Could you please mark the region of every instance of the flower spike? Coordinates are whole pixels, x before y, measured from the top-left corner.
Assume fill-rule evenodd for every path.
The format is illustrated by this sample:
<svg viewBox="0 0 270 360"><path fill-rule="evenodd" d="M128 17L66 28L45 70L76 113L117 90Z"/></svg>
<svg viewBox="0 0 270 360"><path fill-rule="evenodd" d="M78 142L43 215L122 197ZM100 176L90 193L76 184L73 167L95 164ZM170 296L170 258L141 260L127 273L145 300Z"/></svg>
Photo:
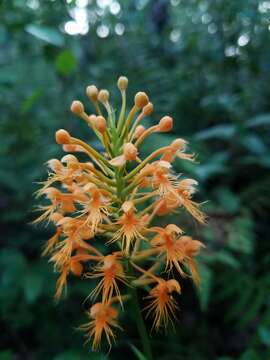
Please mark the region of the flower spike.
<svg viewBox="0 0 270 360"><path fill-rule="evenodd" d="M200 223L205 223L205 217L198 203L194 199L198 184L196 180L177 175L173 169L173 163L178 158L184 161L194 161L194 154L187 152L187 142L180 138L163 147L155 149L144 157L140 147L152 134L170 132L173 126L173 118L167 115L148 128L143 122L145 118L153 115L153 105L144 91L136 93L128 113L127 108L127 95L128 79L122 75L116 83L121 95L122 103L120 111L112 111L109 91L105 89L99 90L94 84L86 87L86 94L93 106L94 113L87 114L83 103L77 100L73 101L70 108L72 113L82 119L96 136L104 150L100 151L63 129L58 130L54 138L66 154L60 160L52 159L47 162L48 170L48 179L41 184L41 188L36 192L36 196L45 198L46 203L37 208L43 213L33 222L50 222L56 228L43 250L42 255L48 257L58 275L55 297L58 300L68 287L69 277L74 276L86 282L97 283L84 302L92 302L87 313L88 323L80 327L86 332L87 339L92 341L92 350L98 350L102 339L107 340L110 349L115 340L116 333L120 328L118 317L119 313L130 306L137 309L136 319L141 332L146 336L146 332L137 301L136 289L141 288L147 295L143 297L149 302L145 308L147 317L152 318L152 328L156 330L169 325L177 316L178 307L177 298L181 293L181 278L191 277L195 284L199 286L199 275L195 259L204 245L184 232L181 225L169 223L163 226L159 225L159 216L171 214L177 211L186 212ZM149 347L144 348L147 358L151 359ZM100 104L107 110L102 114ZM179 280L173 279L177 272ZM80 157L75 156L78 151Z"/></svg>

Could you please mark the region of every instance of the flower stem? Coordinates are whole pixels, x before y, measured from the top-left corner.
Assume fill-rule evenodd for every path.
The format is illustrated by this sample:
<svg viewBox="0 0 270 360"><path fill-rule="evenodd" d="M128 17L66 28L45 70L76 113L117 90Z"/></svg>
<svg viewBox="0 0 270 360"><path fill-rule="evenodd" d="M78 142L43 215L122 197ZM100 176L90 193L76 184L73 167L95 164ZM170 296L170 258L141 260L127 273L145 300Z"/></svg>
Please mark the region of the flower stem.
<svg viewBox="0 0 270 360"><path fill-rule="evenodd" d="M143 318L142 317L138 299L137 289L134 287L130 287L129 292L130 290L132 308L136 323L137 327L140 337L143 348L144 356L145 356L147 360L153 360L152 352L150 343L148 335ZM130 264L129 269L129 270L131 277L134 273L132 266Z"/></svg>

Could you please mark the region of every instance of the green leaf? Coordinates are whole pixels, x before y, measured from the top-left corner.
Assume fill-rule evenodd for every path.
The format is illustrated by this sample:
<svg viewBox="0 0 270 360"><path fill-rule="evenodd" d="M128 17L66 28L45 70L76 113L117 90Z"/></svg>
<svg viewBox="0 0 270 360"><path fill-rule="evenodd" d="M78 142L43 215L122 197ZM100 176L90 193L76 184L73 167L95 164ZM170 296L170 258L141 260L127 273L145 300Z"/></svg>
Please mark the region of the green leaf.
<svg viewBox="0 0 270 360"><path fill-rule="evenodd" d="M248 216L242 216L237 218L233 223L228 226L228 239L227 244L229 248L239 252L247 254L251 254L253 250L254 235L253 232L253 223L252 219Z"/></svg>
<svg viewBox="0 0 270 360"><path fill-rule="evenodd" d="M0 360L10 360L14 359L12 351L8 350L3 350L1 351L0 352Z"/></svg>
<svg viewBox="0 0 270 360"><path fill-rule="evenodd" d="M198 269L201 279L200 287L197 290L199 294L199 300L202 311L206 311L207 309L210 298L211 291L212 289L213 273L211 269L205 265L201 263L198 264Z"/></svg>
<svg viewBox="0 0 270 360"><path fill-rule="evenodd" d="M250 152L251 152L257 155L261 155L267 152L267 148L260 136L259 136L255 134L249 134L239 139L241 144Z"/></svg>
<svg viewBox="0 0 270 360"><path fill-rule="evenodd" d="M194 169L195 175L199 177L202 180L206 180L214 175L226 172L226 168L225 164L229 158L229 154L225 151L224 152L220 152L216 153L207 160L207 162L198 166Z"/></svg>
<svg viewBox="0 0 270 360"><path fill-rule="evenodd" d="M258 328L258 332L259 338L262 343L263 344L267 346L270 346L270 328L265 326L261 326Z"/></svg>
<svg viewBox="0 0 270 360"><path fill-rule="evenodd" d="M64 44L64 38L62 34L57 30L54 28L32 24L30 24L25 27L26 32L46 42L56 46L62 47Z"/></svg>
<svg viewBox="0 0 270 360"><path fill-rule="evenodd" d="M235 257L234 255L229 252L225 251L226 250L222 250L218 252L217 252L211 257L213 262L214 261L217 262L222 263L236 269L240 267L240 263L239 262Z"/></svg>
<svg viewBox="0 0 270 360"><path fill-rule="evenodd" d="M21 108L21 112L24 114L28 112L34 105L42 95L43 94L43 90L41 89L37 89L29 96L23 101Z"/></svg>
<svg viewBox="0 0 270 360"><path fill-rule="evenodd" d="M269 125L270 123L270 114L268 113L264 114L261 114L256 116L252 118L247 121L247 126L252 128L253 127L261 126L265 125Z"/></svg>
<svg viewBox="0 0 270 360"><path fill-rule="evenodd" d="M30 268L24 273L22 281L22 285L25 296L28 303L33 303L41 293L42 292L43 282L44 278L43 275L37 272L35 267L31 267L33 268Z"/></svg>
<svg viewBox="0 0 270 360"><path fill-rule="evenodd" d="M201 131L197 133L192 138L196 141L203 141L211 139L231 139L232 135L233 137L236 131L234 126L232 125L227 125L223 124L215 126Z"/></svg>
<svg viewBox="0 0 270 360"><path fill-rule="evenodd" d="M136 356L138 360L147 360L147 359L139 349L132 344L130 344L130 346L132 350Z"/></svg>
<svg viewBox="0 0 270 360"><path fill-rule="evenodd" d="M55 61L55 65L57 70L60 74L66 75L70 74L76 70L77 66L77 60L72 51L68 50L64 50L58 55Z"/></svg>
<svg viewBox="0 0 270 360"><path fill-rule="evenodd" d="M247 324L255 318L259 311L261 307L264 303L265 299L265 290L262 288L258 288L257 291L256 297L254 298L252 303L250 304L249 308L242 316L242 318L240 322L239 321L239 326L242 327L246 326Z"/></svg>
<svg viewBox="0 0 270 360"><path fill-rule="evenodd" d="M254 349L249 349L245 351L239 359L240 360L262 360L261 358Z"/></svg>
<svg viewBox="0 0 270 360"><path fill-rule="evenodd" d="M242 285L241 287L241 291L238 292L238 298L226 315L226 319L229 320L239 319L239 314L243 314L248 305L253 301L254 295L254 287L248 281L247 283Z"/></svg>
<svg viewBox="0 0 270 360"><path fill-rule="evenodd" d="M225 187L218 187L215 192L218 200L221 207L229 213L233 214L237 212L239 210L240 206L240 201L238 197L229 189Z"/></svg>

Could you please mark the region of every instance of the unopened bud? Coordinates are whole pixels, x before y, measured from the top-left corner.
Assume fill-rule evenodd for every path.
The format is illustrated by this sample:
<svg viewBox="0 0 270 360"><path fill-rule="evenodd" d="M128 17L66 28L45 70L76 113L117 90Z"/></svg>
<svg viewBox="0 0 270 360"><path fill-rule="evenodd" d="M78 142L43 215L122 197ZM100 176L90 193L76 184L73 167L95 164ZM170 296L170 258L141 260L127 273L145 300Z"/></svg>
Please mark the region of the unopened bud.
<svg viewBox="0 0 270 360"><path fill-rule="evenodd" d="M138 92L135 96L134 100L136 107L140 109L147 105L149 101L149 99L146 93L142 92Z"/></svg>
<svg viewBox="0 0 270 360"><path fill-rule="evenodd" d="M128 85L128 81L127 77L123 76L120 76L118 80L117 85L120 91L122 91L126 90L126 89Z"/></svg>
<svg viewBox="0 0 270 360"><path fill-rule="evenodd" d="M103 89L99 91L98 96L98 100L103 103L107 103L109 99L109 94L108 90L104 89Z"/></svg>
<svg viewBox="0 0 270 360"><path fill-rule="evenodd" d="M59 129L61 130L56 131L55 135L56 143L63 145L68 144L71 142L71 137L69 133L65 130L63 129Z"/></svg>
<svg viewBox="0 0 270 360"><path fill-rule="evenodd" d="M84 113L84 106L81 101L76 100L74 101L73 101L70 108L73 113L77 115L82 115L80 114Z"/></svg>
<svg viewBox="0 0 270 360"><path fill-rule="evenodd" d="M153 110L153 105L150 101L148 104L144 106L142 111L144 115L144 116L148 116L152 114Z"/></svg>
<svg viewBox="0 0 270 360"><path fill-rule="evenodd" d="M105 118L102 116L97 116L95 120L95 124L98 131L103 134L106 131L107 125Z"/></svg>
<svg viewBox="0 0 270 360"><path fill-rule="evenodd" d="M75 262L76 261L71 261L70 268L71 272L76 276L81 276L81 275L83 271L83 267L81 263L77 261Z"/></svg>
<svg viewBox="0 0 270 360"><path fill-rule="evenodd" d="M98 90L96 86L95 85L91 85L86 88L86 93L89 98L94 102L96 102L98 98Z"/></svg>
<svg viewBox="0 0 270 360"><path fill-rule="evenodd" d="M160 120L158 130L161 132L167 132L171 130L172 130L173 126L173 120L172 118L168 116L165 116Z"/></svg>
<svg viewBox="0 0 270 360"><path fill-rule="evenodd" d="M136 139L140 137L143 133L145 131L145 127L142 125L138 125L135 130L134 134L134 138Z"/></svg>
<svg viewBox="0 0 270 360"><path fill-rule="evenodd" d="M93 114L89 116L88 117L89 121L91 125L95 125L96 123L96 118L97 116Z"/></svg>
<svg viewBox="0 0 270 360"><path fill-rule="evenodd" d="M125 143L123 147L123 153L126 160L135 160L138 154L138 151L136 147L131 143Z"/></svg>

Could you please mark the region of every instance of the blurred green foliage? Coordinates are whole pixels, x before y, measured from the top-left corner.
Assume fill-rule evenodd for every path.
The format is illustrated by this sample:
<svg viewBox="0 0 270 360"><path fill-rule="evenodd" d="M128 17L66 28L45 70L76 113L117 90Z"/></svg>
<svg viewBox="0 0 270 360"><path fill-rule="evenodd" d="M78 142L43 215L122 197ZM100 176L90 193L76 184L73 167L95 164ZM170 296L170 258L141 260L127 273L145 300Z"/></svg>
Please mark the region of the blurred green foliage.
<svg viewBox="0 0 270 360"><path fill-rule="evenodd" d="M138 339L129 313L124 313L125 331L120 332L118 342L110 353L93 354L87 345L83 346L83 336L75 328L85 321L82 301L89 293L89 283L72 279L66 299L55 306L52 300L55 278L51 268L40 256L41 249L52 229L32 227L34 200L32 194L37 185L46 175L44 161L62 154L54 143L54 131L60 127L66 128L78 136L93 141L85 126L69 113L70 101L76 98L85 100L84 87L92 83L109 88L117 105L115 81L123 73L130 78L130 97L138 90L147 90L155 107L154 120L168 112L175 118L174 136L189 138L193 150L199 153L197 166L180 162L175 165L179 172L186 172L201 182L200 199L210 199L205 206L209 219L208 226L202 228L192 225L194 236L204 240L207 245L200 258L199 264L202 277L202 288L196 292L188 281L183 283L183 294L180 298L179 322L174 331L169 331L166 340L160 335L151 335L156 359L219 360L265 360L270 358L270 245L269 241L270 179L270 41L270 2L251 0L129 0L68 1L60 0L1 0L0 5L0 134L0 195L1 221L0 290L1 360L20 359L47 359L60 360L141 358ZM170 142L170 136L158 135L144 149L149 152L157 144Z"/></svg>

